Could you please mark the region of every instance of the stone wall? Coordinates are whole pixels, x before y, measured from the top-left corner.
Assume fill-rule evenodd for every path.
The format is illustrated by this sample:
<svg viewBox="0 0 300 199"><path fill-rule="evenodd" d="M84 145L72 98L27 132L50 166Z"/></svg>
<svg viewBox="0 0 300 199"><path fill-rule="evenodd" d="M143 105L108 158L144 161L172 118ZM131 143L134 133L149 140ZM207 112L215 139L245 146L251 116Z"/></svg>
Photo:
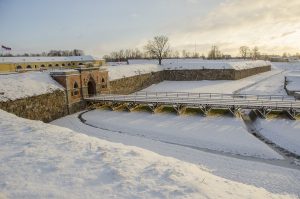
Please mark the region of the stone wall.
<svg viewBox="0 0 300 199"><path fill-rule="evenodd" d="M188 70L167 70L140 75L133 76L120 79L116 80L110 82L110 89L111 93L118 94L127 94L139 91L148 87L152 85L152 84L156 84L161 82L165 80L172 81L188 81L211 80L236 80L271 70L271 66L264 66L262 67L252 68L243 70L225 69L210 69Z"/></svg>
<svg viewBox="0 0 300 199"><path fill-rule="evenodd" d="M235 77L235 70L231 69L205 69L202 69L198 70L165 70L164 73L164 80L173 81L190 81L209 80L233 80Z"/></svg>
<svg viewBox="0 0 300 199"><path fill-rule="evenodd" d="M116 94L127 94L139 91L152 85L152 84L156 84L162 82L164 79L164 74L163 70L158 72L154 72L146 74L129 77L116 80L110 82L110 92Z"/></svg>
<svg viewBox="0 0 300 199"><path fill-rule="evenodd" d="M66 102L66 96L65 91L55 91L55 92L26 98L15 100L14 101L0 102L0 108L6 111L14 114L20 117L35 120L40 120L45 122L49 122L67 115L68 113Z"/></svg>

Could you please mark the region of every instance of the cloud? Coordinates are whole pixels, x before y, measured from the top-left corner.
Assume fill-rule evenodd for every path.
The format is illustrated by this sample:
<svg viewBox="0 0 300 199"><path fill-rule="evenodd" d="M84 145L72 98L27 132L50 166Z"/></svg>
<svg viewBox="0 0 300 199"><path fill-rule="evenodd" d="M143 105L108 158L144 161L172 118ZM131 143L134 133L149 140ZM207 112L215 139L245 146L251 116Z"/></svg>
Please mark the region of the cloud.
<svg viewBox="0 0 300 199"><path fill-rule="evenodd" d="M272 51L269 53L277 53L279 49L283 49L293 51L300 51L300 16L299 12L300 8L300 0L290 0L283 3L282 0L251 0L227 0L221 3L206 16L189 22L190 26L184 30L171 35L172 41L176 41L174 45L178 48L194 44L196 42L200 45L209 43L214 44L220 43L226 50L235 49L237 50L229 52L227 53L237 53L238 47L242 45L257 46L261 46L262 50L267 50ZM223 45L225 41L227 45Z"/></svg>

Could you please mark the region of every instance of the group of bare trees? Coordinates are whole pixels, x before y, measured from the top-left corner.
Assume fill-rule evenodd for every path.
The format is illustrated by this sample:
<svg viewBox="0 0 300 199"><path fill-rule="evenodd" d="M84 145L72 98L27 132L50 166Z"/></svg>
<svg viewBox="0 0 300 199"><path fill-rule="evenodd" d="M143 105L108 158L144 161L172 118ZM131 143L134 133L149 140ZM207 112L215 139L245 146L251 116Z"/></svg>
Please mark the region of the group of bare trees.
<svg viewBox="0 0 300 199"><path fill-rule="evenodd" d="M257 60L256 59L260 58L260 53L258 47L255 46L253 49L251 49L247 46L241 46L239 50L240 54L243 59L247 59L249 58L253 59Z"/></svg>
<svg viewBox="0 0 300 199"><path fill-rule="evenodd" d="M147 55L143 52L136 48L137 49L128 49L116 51L112 52L108 55L103 56L103 58L107 61L127 61L129 59L138 59L145 58Z"/></svg>
<svg viewBox="0 0 300 199"><path fill-rule="evenodd" d="M84 51L83 50L75 49L73 50L50 50L49 52L35 53L27 53L14 55L12 54L8 54L0 55L0 56L13 57L13 56L18 57L23 56L27 57L32 56L32 57L47 56L80 56L84 55Z"/></svg>

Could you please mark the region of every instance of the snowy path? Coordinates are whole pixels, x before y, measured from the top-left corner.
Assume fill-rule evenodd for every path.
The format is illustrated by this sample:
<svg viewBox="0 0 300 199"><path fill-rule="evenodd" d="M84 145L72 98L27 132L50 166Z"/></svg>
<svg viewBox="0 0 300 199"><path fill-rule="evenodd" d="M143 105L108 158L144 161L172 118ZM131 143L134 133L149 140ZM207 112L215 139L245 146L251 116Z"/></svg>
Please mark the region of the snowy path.
<svg viewBox="0 0 300 199"><path fill-rule="evenodd" d="M155 141L144 137L139 137L116 132L103 130L86 125L80 122L77 114L74 114L53 122L53 124L70 128L88 135L104 139L115 142L120 142L124 144L136 146L144 148L158 153L162 155L174 157L181 160L202 165L209 169L214 174L224 178L256 186L257 187L262 187L273 193L283 193L300 194L300 170L284 167L286 164L279 161L260 160L260 162L256 161L249 157L244 159L233 158L227 155L216 154L194 149L187 147Z"/></svg>
<svg viewBox="0 0 300 199"><path fill-rule="evenodd" d="M262 80L250 85L238 90L236 93L245 94L267 95L281 95L288 96L284 88L284 78L286 74L290 73L290 71L284 70L285 71L280 71L279 73L272 75Z"/></svg>

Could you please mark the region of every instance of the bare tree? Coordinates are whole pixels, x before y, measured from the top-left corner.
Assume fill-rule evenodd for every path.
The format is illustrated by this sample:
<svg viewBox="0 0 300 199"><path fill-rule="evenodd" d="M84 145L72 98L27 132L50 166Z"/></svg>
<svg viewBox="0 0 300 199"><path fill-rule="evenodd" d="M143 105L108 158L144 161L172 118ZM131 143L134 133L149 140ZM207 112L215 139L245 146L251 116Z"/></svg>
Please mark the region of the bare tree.
<svg viewBox="0 0 300 199"><path fill-rule="evenodd" d="M260 55L258 47L255 46L252 50L252 56L254 60L258 59L258 58Z"/></svg>
<svg viewBox="0 0 300 199"><path fill-rule="evenodd" d="M241 46L239 50L242 58L245 59L246 59L249 53L249 47L245 46Z"/></svg>
<svg viewBox="0 0 300 199"><path fill-rule="evenodd" d="M161 65L162 59L166 58L170 52L169 40L167 36L163 36L164 35L160 36L155 36L153 40L148 41L148 43L145 47L146 52L151 56L157 58L159 62L159 65Z"/></svg>
<svg viewBox="0 0 300 199"><path fill-rule="evenodd" d="M206 58L211 59L220 59L222 58L222 54L218 47L214 45L213 45L211 49L208 54L208 57Z"/></svg>

